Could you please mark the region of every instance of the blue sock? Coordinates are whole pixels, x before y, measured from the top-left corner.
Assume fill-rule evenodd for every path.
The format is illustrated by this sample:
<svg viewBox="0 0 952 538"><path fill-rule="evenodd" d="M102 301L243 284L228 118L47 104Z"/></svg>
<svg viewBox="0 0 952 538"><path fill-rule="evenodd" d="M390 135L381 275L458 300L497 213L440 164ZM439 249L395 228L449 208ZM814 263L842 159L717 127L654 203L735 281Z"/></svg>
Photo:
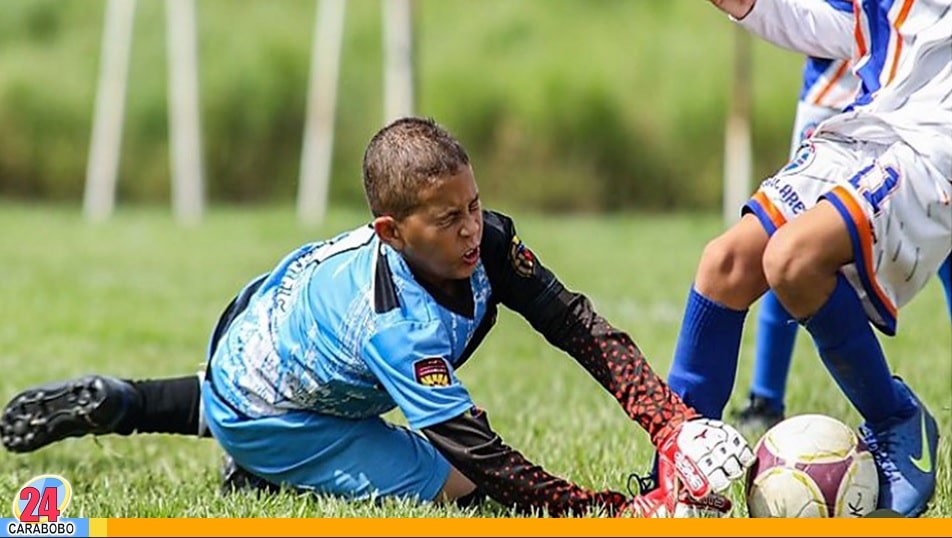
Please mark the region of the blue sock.
<svg viewBox="0 0 952 538"><path fill-rule="evenodd" d="M738 355L744 322L747 312L730 309L703 296L692 287L687 302L668 382L669 386L691 406L704 416L719 419L733 389L737 369Z"/></svg>
<svg viewBox="0 0 952 538"><path fill-rule="evenodd" d="M838 275L836 286L827 301L816 313L805 322L805 327L813 337L822 360L845 395L868 423L877 424L890 418L916 411L916 405L914 401L897 390L880 344L865 314L861 301L845 277Z"/></svg>
<svg viewBox="0 0 952 538"><path fill-rule="evenodd" d="M939 268L938 276L943 286L946 298L946 302L950 312L950 317L952 317L952 254L950 254Z"/></svg>
<svg viewBox="0 0 952 538"><path fill-rule="evenodd" d="M784 404L785 388L789 372L796 335L799 326L782 305L773 292L768 291L762 299L758 320L751 394L764 399L772 410L783 412Z"/></svg>

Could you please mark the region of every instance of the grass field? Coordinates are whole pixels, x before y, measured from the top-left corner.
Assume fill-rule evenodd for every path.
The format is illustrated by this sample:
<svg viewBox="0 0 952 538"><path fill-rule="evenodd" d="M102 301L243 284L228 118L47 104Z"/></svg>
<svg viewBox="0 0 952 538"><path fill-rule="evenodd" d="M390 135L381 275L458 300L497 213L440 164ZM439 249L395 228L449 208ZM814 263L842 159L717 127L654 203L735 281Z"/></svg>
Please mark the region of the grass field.
<svg viewBox="0 0 952 538"><path fill-rule="evenodd" d="M323 230L309 231L296 227L290 208L214 210L201 228L187 229L173 226L165 208L122 211L105 225L84 224L77 209L0 204L0 370L0 396L4 401L30 384L96 371L134 378L182 375L196 370L202 362L207 336L220 310L247 278L269 268L280 254L302 242L361 223L365 216L355 212L334 212ZM493 504L473 511L402 504L349 504L329 499L283 495L260 500L249 494L223 498L217 494L220 453L213 441L151 435L134 438L109 437L70 440L26 456L0 452L0 501L9 502L18 486L37 473L60 473L72 482L75 494L68 515L75 517L333 517L496 516L507 514ZM519 318L504 312L495 331L459 375L505 440L548 469L591 487L624 489L628 472L645 472L652 452L646 437L572 360L550 347ZM568 217L517 215L520 235L570 287L588 292L602 314L631 332L660 372L666 372L680 321L681 307L701 248L721 227L715 216L639 215L608 217ZM950 417L952 347L949 318L935 281L902 314L900 336L884 342L897 371L916 387L941 423L939 490L928 516L952 516ZM790 387L789 412L825 412L854 424L858 422L801 334ZM746 331L738 387L732 406L744 401L753 333ZM742 502L734 515L745 515Z"/></svg>

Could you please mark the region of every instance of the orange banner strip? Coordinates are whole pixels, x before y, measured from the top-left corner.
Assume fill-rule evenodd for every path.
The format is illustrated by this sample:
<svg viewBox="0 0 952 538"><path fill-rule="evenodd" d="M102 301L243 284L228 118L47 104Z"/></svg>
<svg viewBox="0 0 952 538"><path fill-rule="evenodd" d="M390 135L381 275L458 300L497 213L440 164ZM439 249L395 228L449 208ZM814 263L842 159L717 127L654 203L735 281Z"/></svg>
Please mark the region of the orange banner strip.
<svg viewBox="0 0 952 538"><path fill-rule="evenodd" d="M781 521L769 519L672 519L664 520L604 519L446 519L107 519L107 536L338 536L342 537L373 536L418 537L466 536L479 537L504 536L566 536L695 536L730 537L789 536L888 537L911 536L949 536L952 526L948 520L935 519L790 519Z"/></svg>

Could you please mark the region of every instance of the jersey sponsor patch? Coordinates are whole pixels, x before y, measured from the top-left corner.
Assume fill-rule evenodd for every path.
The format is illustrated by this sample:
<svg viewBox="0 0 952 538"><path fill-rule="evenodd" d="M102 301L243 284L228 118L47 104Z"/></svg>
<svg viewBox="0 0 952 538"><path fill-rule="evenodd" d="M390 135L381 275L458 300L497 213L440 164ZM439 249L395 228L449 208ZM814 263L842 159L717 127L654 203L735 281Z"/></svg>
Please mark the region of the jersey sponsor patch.
<svg viewBox="0 0 952 538"><path fill-rule="evenodd" d="M510 260L513 268L519 276L527 278L533 275L535 264L535 257L531 250L525 245L517 235L513 235L510 250Z"/></svg>
<svg viewBox="0 0 952 538"><path fill-rule="evenodd" d="M414 364L414 373L416 381L423 386L434 387L444 387L450 385L450 374L449 369L445 360L439 357L431 357L416 361Z"/></svg>

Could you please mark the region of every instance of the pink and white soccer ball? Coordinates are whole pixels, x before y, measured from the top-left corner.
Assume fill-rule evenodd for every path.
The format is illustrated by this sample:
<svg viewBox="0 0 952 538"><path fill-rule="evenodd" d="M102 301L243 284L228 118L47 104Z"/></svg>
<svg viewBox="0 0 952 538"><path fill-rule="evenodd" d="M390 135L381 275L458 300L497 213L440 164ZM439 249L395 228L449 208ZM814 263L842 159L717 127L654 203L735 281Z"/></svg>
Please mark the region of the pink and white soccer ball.
<svg viewBox="0 0 952 538"><path fill-rule="evenodd" d="M851 428L832 417L814 414L792 416L769 429L755 446L756 460L747 477L747 501L750 517L786 517L791 518L862 517L876 509L879 492L877 470L872 455Z"/></svg>

